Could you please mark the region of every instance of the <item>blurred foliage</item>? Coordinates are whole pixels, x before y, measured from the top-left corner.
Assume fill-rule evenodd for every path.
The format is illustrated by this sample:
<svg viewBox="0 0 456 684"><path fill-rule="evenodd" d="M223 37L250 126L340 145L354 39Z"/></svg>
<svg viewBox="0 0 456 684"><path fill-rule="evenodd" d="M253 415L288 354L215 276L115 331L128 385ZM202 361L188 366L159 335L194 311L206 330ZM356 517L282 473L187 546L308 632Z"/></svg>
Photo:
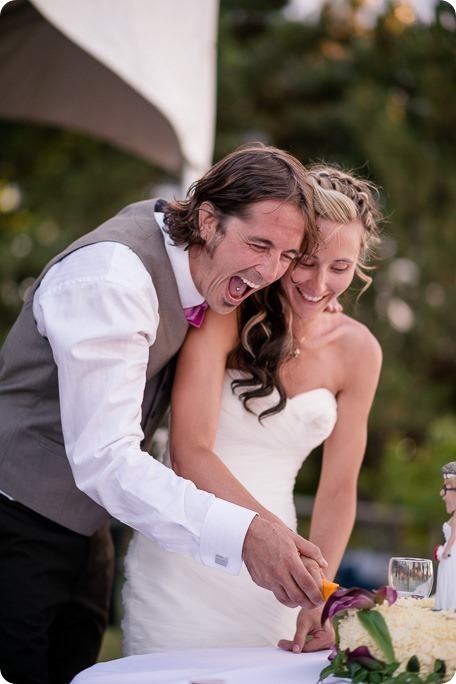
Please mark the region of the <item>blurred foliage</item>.
<svg viewBox="0 0 456 684"><path fill-rule="evenodd" d="M295 21L287 11L287 0L221 0L218 51L218 92L215 160L246 141L260 139L288 150L305 162L322 160L343 165L369 177L381 187L385 222L385 237L372 286L355 307L356 292L351 294L343 306L372 329L384 350L384 367L371 417L368 449L360 480L360 498L404 506L419 527L409 541L412 547L426 546L446 513L438 495L441 464L456 459L456 359L455 274L456 240L456 103L455 14L449 2L437 2L432 23L419 23L406 2L390 2L380 15L368 18L369 3L362 0L333 0L325 3L316 22ZM154 183L165 181L159 171L128 155L76 134L3 121L0 125L0 295L1 335L5 334L17 314L25 290L51 255L128 203L148 196ZM304 468L298 483L299 491L314 493L319 464L318 453Z"/></svg>
<svg viewBox="0 0 456 684"><path fill-rule="evenodd" d="M417 442L411 437L392 431L385 444L378 471L376 492L378 500L385 501L394 505L403 506L413 511L413 522L419 528L426 528L431 538L435 540L431 548L442 541L441 526L447 516L443 501L438 495L442 482L440 471L436 466L456 460L456 422L453 415L447 414L428 424L423 441Z"/></svg>
<svg viewBox="0 0 456 684"><path fill-rule="evenodd" d="M0 317L1 323L0 338L4 336L16 317L27 288L49 259L76 238L94 228L129 203L149 197L151 185L163 176L145 162L96 141L71 132L23 124L0 121Z"/></svg>
<svg viewBox="0 0 456 684"><path fill-rule="evenodd" d="M243 0L222 0L220 25L217 157L248 140L260 139L288 150L304 161L334 162L367 176L382 188L385 238L371 288L356 307L353 293L343 306L369 327L380 341L384 352L384 366L370 421L369 444L359 486L361 499L389 502L405 508L418 526L409 536L411 548L426 547L434 532L428 525L445 518L445 509L439 497L440 465L456 458L454 435L456 428L456 325L455 308L456 206L456 44L455 10L446 2L436 3L434 19L430 25L416 21L407 3L391 2L380 17L366 18L369 3L358 1L326 2L316 23L289 20L281 10L287 3L264 3L260 12L256 3ZM313 493L321 459L316 455L305 464L298 480L298 491Z"/></svg>
<svg viewBox="0 0 456 684"><path fill-rule="evenodd" d="M97 662L107 662L122 657L122 631L120 625L110 625L105 631L99 655L98 654Z"/></svg>

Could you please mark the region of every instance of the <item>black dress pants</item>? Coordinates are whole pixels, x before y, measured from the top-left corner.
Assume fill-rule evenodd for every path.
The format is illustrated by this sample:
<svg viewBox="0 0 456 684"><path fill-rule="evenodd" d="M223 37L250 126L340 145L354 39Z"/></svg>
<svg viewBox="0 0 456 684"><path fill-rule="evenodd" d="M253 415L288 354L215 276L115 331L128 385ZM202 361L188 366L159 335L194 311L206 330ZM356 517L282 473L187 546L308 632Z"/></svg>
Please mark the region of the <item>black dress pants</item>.
<svg viewBox="0 0 456 684"><path fill-rule="evenodd" d="M3 678L15 684L68 684L77 673L95 663L107 623L114 562L113 546L109 526L105 526L92 537L86 537L69 530L0 495L0 671Z"/></svg>

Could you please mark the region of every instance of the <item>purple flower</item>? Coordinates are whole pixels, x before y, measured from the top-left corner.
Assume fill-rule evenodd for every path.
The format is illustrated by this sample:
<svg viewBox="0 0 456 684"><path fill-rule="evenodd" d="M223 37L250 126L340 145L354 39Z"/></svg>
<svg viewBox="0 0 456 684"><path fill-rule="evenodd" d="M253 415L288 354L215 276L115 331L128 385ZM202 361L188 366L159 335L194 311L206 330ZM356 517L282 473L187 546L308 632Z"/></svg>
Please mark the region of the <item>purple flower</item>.
<svg viewBox="0 0 456 684"><path fill-rule="evenodd" d="M330 652L328 656L328 660L332 660L338 655L339 651L337 645L335 645L335 644L331 646L331 648Z"/></svg>
<svg viewBox="0 0 456 684"><path fill-rule="evenodd" d="M322 625L328 620L332 618L339 612L352 608L362 609L371 608L375 605L374 600L374 594L367 590L356 587L349 589L339 589L332 593L326 602L322 614Z"/></svg>
<svg viewBox="0 0 456 684"><path fill-rule="evenodd" d="M386 600L390 607L397 599L397 591L393 588L389 586L381 586L374 594L374 602L377 604L382 604Z"/></svg>
<svg viewBox="0 0 456 684"><path fill-rule="evenodd" d="M364 646L360 646L355 649L351 652L348 648L345 653L347 657L347 663L357 663L366 669L373 670L377 670L381 669L385 666L384 662L372 656L368 648Z"/></svg>
<svg viewBox="0 0 456 684"><path fill-rule="evenodd" d="M386 586L382 586L375 593L361 588L355 587L348 589L339 589L332 593L327 600L322 613L322 626L328 619L332 619L338 613L352 608L362 610L373 608L376 604L380 604L387 600L390 605L395 602L397 595L396 590Z"/></svg>

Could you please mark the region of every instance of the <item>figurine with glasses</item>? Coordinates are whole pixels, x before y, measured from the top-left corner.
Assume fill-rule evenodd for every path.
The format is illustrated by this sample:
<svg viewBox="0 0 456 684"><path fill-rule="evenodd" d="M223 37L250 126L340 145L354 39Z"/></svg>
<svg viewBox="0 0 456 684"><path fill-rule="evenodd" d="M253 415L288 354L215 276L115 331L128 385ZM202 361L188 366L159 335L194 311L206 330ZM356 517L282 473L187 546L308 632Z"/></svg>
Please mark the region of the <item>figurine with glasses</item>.
<svg viewBox="0 0 456 684"><path fill-rule="evenodd" d="M435 609L451 609L456 610L456 460L443 466L441 470L443 477L443 484L440 494L445 504L447 512L450 516L449 520L445 521L443 525L443 534L446 541L436 549L436 558L439 562L437 577L437 582L435 600Z"/></svg>

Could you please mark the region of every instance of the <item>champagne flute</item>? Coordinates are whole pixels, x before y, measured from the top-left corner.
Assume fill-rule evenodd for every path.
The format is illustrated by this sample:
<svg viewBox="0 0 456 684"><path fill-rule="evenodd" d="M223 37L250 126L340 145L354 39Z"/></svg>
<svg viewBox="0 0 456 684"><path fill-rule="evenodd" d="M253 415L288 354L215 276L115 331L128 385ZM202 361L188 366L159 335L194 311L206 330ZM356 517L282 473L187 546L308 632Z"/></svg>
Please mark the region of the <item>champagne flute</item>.
<svg viewBox="0 0 456 684"><path fill-rule="evenodd" d="M388 574L388 582L390 586L396 589L399 597L406 597L421 598L430 596L432 590L434 577L432 560L420 558L398 557L393 557L389 559Z"/></svg>

